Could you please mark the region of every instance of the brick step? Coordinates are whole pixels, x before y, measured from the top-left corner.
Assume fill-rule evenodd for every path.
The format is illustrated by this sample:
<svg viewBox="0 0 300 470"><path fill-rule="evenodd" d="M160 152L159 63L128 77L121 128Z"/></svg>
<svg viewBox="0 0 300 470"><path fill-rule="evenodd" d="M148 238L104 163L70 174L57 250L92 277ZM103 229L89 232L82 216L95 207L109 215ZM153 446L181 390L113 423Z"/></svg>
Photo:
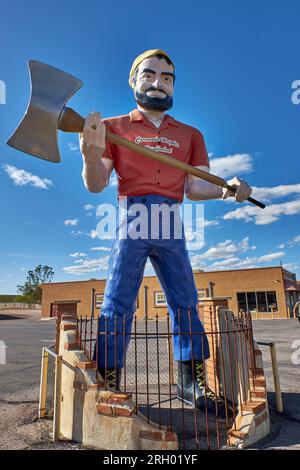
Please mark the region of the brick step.
<svg viewBox="0 0 300 470"><path fill-rule="evenodd" d="M78 340L79 341L72 342L68 342L64 343L64 349L70 351L80 350L80 341Z"/></svg>
<svg viewBox="0 0 300 470"><path fill-rule="evenodd" d="M259 426L266 421L267 421L268 417L268 414L267 409L264 413L259 416L255 418L255 427L258 427Z"/></svg>
<svg viewBox="0 0 300 470"><path fill-rule="evenodd" d="M248 436L248 434L237 430L230 430L229 432L229 436L243 440L245 440Z"/></svg>
<svg viewBox="0 0 300 470"><path fill-rule="evenodd" d="M249 372L250 376L254 376L256 377L263 376L264 378L264 372L263 368L256 368L256 367L254 368L250 367Z"/></svg>
<svg viewBox="0 0 300 470"><path fill-rule="evenodd" d="M68 323L67 324L63 324L62 326L62 330L65 331L75 331L77 330L77 326L76 324Z"/></svg>
<svg viewBox="0 0 300 470"><path fill-rule="evenodd" d="M131 417L134 412L134 410L125 407L119 406L114 406L110 404L102 403L98 403L97 406L97 413L100 414L108 416L112 416L112 415L124 417Z"/></svg>
<svg viewBox="0 0 300 470"><path fill-rule="evenodd" d="M266 387L266 380L264 376L258 376L260 377L250 378L250 386L253 387Z"/></svg>
<svg viewBox="0 0 300 470"><path fill-rule="evenodd" d="M260 398L266 399L267 393L266 395L266 390L264 388L258 389L257 387L257 389L250 391L251 402L253 398L254 399L262 399Z"/></svg>
<svg viewBox="0 0 300 470"><path fill-rule="evenodd" d="M251 412L255 414L259 414L260 413L266 409L266 402L264 401L260 401L256 402L248 402L241 405L241 409L242 411Z"/></svg>
<svg viewBox="0 0 300 470"><path fill-rule="evenodd" d="M84 370L96 369L96 362L94 361L81 361L79 362L78 362L74 365L78 368Z"/></svg>

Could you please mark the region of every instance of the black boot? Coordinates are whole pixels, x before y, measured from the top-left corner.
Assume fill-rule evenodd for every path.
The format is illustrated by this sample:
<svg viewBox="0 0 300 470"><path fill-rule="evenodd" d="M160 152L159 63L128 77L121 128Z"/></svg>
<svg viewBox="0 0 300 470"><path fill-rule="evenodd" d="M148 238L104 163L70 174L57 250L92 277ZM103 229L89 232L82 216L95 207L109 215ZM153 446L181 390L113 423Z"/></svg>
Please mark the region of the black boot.
<svg viewBox="0 0 300 470"><path fill-rule="evenodd" d="M108 388L115 391L120 391L121 373L122 369L118 368L106 368L108 369L103 368L99 368L99 374L100 372L102 378L106 383L107 388Z"/></svg>
<svg viewBox="0 0 300 470"><path fill-rule="evenodd" d="M225 402L222 397L217 397L215 393L208 387L205 380L204 365L202 361L193 360L195 361L178 361L178 375L177 394L177 398L185 403L198 409L205 411L206 408L209 413L217 415L217 411L219 417L226 417L226 409ZM227 400L227 416L232 415L232 409ZM194 369L191 367L193 363Z"/></svg>

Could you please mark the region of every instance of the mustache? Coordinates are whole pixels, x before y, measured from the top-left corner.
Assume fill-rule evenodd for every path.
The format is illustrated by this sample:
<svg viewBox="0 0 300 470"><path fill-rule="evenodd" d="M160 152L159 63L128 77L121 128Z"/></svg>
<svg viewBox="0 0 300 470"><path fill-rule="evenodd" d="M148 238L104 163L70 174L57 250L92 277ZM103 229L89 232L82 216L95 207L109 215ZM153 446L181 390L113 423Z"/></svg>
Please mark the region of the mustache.
<svg viewBox="0 0 300 470"><path fill-rule="evenodd" d="M167 95L166 91L160 88L151 87L149 88L144 92L147 93L149 91L156 91L161 92Z"/></svg>

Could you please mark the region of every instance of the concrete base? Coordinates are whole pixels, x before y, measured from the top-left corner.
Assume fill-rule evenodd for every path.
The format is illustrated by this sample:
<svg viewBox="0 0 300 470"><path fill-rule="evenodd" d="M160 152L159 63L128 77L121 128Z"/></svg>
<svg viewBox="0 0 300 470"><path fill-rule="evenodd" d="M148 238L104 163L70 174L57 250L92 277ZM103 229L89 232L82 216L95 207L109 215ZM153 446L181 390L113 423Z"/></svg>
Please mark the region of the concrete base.
<svg viewBox="0 0 300 470"><path fill-rule="evenodd" d="M270 419L267 399L266 380L264 376L262 354L256 342L254 342L255 364L255 369L256 373L254 378L250 380L249 400L240 406L238 415L236 417L235 422L229 433L229 445L242 449L248 447L268 435L270 431Z"/></svg>
<svg viewBox="0 0 300 470"><path fill-rule="evenodd" d="M178 449L178 440L176 434L166 428L159 429L155 424L148 423L144 416L136 412L134 403L130 394L120 394L107 391L97 381L95 369L91 369L94 363L89 363L84 353L79 349L79 345L76 341L76 333L73 329L76 322L68 320L61 322L60 332L59 353L62 357L62 369L60 433L61 438L73 440L82 444L106 450L173 450Z"/></svg>

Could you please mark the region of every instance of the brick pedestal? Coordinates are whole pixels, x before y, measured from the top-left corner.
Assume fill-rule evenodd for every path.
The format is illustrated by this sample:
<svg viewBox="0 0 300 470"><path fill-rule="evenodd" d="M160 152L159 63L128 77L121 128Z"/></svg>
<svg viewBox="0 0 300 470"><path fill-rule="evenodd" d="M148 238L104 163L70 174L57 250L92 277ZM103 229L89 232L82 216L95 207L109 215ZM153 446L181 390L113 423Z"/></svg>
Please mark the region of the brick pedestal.
<svg viewBox="0 0 300 470"><path fill-rule="evenodd" d="M229 297L205 297L200 300L204 301L200 310L200 318L207 333L210 351L210 358L205 363L207 384L218 396L220 393L220 368L218 362L218 354L217 354L220 337L217 333L219 331L218 320L218 313L219 309L228 309L228 303Z"/></svg>

